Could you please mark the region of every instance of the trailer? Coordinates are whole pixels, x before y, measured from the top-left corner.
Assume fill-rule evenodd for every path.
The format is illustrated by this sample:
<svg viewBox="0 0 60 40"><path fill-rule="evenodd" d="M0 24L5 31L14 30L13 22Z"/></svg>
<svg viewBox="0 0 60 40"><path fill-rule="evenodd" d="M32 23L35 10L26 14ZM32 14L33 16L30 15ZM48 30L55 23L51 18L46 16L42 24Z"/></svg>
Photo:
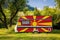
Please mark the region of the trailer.
<svg viewBox="0 0 60 40"><path fill-rule="evenodd" d="M21 16L18 20L17 24L15 28L15 32L51 32L53 28L52 27L52 16Z"/></svg>

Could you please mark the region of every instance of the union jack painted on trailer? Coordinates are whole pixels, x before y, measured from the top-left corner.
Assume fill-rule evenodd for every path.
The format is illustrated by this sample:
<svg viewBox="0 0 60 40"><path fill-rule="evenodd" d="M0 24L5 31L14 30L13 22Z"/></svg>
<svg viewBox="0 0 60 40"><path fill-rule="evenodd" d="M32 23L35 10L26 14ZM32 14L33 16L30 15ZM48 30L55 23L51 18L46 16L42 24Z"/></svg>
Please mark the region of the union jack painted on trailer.
<svg viewBox="0 0 60 40"><path fill-rule="evenodd" d="M36 32L34 31L41 32L51 32L52 30L52 17L50 16L21 16L19 19L15 28L15 32Z"/></svg>

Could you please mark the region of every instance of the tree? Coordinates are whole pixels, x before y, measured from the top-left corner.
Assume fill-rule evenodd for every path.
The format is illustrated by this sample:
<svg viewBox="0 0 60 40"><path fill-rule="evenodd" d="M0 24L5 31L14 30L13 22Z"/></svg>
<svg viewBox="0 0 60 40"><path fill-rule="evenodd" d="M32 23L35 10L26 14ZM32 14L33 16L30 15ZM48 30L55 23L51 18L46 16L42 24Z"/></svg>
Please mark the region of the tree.
<svg viewBox="0 0 60 40"><path fill-rule="evenodd" d="M39 10L36 8L34 8L34 15L36 16L40 16L41 15Z"/></svg>
<svg viewBox="0 0 60 40"><path fill-rule="evenodd" d="M53 16L52 17L53 22L52 20L53 23L53 28L60 28L60 27L56 27L58 26L58 23L60 23L60 9L54 8L50 8L46 6L45 6L43 10L42 9L41 14L47 16L45 15L49 16Z"/></svg>
<svg viewBox="0 0 60 40"><path fill-rule="evenodd" d="M12 13L11 14L10 23L10 27L12 25L12 21L15 16L17 13L17 12L22 10L26 5L26 0L14 0L13 4L11 1L10 4L10 9ZM13 6L13 7L12 8L12 6ZM13 14L13 15L12 16L12 14Z"/></svg>
<svg viewBox="0 0 60 40"><path fill-rule="evenodd" d="M56 8L57 12L56 11L57 15L57 21L56 19L57 24L59 24L60 24L60 0L55 0L56 4ZM58 25L56 25L58 26L60 25ZM58 29L59 28L60 28L59 26Z"/></svg>
<svg viewBox="0 0 60 40"><path fill-rule="evenodd" d="M7 23L7 19L6 21L7 17L6 14L4 12L4 8L9 9L10 10L10 14L9 12L10 16L9 20L11 20L9 22L11 27L12 23L12 21L18 12L18 11L22 11L24 8L26 4L26 0L0 0L0 15L3 14L1 15L5 18L3 18L0 16L0 20L3 24L4 22L5 27L8 28ZM5 5L5 6L4 7L4 5Z"/></svg>
<svg viewBox="0 0 60 40"><path fill-rule="evenodd" d="M26 16L26 12L30 10L28 9L30 8L26 7L23 9L23 11Z"/></svg>
<svg viewBox="0 0 60 40"><path fill-rule="evenodd" d="M47 6L44 6L44 8L41 13L43 13L41 14L47 16L52 14L51 10L52 9Z"/></svg>
<svg viewBox="0 0 60 40"><path fill-rule="evenodd" d="M3 11L3 7L2 9L3 3L6 1L4 0L0 0L0 15L1 13L4 18L3 20L0 16L0 19L4 24L7 29L8 27L7 26L6 17Z"/></svg>
<svg viewBox="0 0 60 40"><path fill-rule="evenodd" d="M56 4L56 6L59 10L60 8L60 0L55 0Z"/></svg>

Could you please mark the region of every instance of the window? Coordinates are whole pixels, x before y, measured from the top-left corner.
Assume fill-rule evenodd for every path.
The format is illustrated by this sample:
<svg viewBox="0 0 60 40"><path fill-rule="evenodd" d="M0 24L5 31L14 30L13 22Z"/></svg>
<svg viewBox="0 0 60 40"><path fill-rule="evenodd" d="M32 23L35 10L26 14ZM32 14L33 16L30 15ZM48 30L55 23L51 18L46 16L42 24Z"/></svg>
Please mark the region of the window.
<svg viewBox="0 0 60 40"><path fill-rule="evenodd" d="M30 21L28 20L24 20L23 19L22 24L30 24Z"/></svg>

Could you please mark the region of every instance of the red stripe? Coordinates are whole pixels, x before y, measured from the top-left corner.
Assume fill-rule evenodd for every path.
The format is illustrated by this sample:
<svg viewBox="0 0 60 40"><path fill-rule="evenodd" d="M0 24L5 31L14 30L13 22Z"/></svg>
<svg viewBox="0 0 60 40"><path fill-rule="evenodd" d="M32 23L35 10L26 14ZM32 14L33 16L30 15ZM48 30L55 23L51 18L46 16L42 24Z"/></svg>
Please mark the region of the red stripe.
<svg viewBox="0 0 60 40"><path fill-rule="evenodd" d="M48 17L48 18L45 19L51 19L53 17L51 16Z"/></svg>
<svg viewBox="0 0 60 40"><path fill-rule="evenodd" d="M26 16L27 19L32 20L33 18L33 16Z"/></svg>
<svg viewBox="0 0 60 40"><path fill-rule="evenodd" d="M36 25L39 26L51 26L49 25Z"/></svg>
<svg viewBox="0 0 60 40"><path fill-rule="evenodd" d="M20 17L18 21L19 22L23 20L24 19Z"/></svg>
<svg viewBox="0 0 60 40"><path fill-rule="evenodd" d="M43 20L38 23L40 23L51 22L53 21L51 20Z"/></svg>
<svg viewBox="0 0 60 40"><path fill-rule="evenodd" d="M45 28L45 29L50 31L51 33L52 29L53 28Z"/></svg>
<svg viewBox="0 0 60 40"><path fill-rule="evenodd" d="M37 28L38 32L46 32L40 28Z"/></svg>
<svg viewBox="0 0 60 40"><path fill-rule="evenodd" d="M46 32L40 28L37 28L38 32ZM48 29L50 28L46 28L44 29L49 30L50 33L52 30L52 28Z"/></svg>
<svg viewBox="0 0 60 40"><path fill-rule="evenodd" d="M34 28L27 28L29 29L25 30L25 32L33 32ZM40 28L37 28L38 32L46 32ZM19 32L24 29L26 28L18 28L20 27L17 28L18 32ZM53 28L48 29L50 28L45 28L45 29L50 31L51 33L52 29Z"/></svg>
<svg viewBox="0 0 60 40"><path fill-rule="evenodd" d="M48 30L48 28L44 28L47 30Z"/></svg>
<svg viewBox="0 0 60 40"><path fill-rule="evenodd" d="M25 28L18 28L20 27L17 28L18 32L19 32Z"/></svg>
<svg viewBox="0 0 60 40"><path fill-rule="evenodd" d="M24 32L33 32L33 28L29 28Z"/></svg>
<svg viewBox="0 0 60 40"><path fill-rule="evenodd" d="M39 20L43 18L45 16L37 16L36 19Z"/></svg>

